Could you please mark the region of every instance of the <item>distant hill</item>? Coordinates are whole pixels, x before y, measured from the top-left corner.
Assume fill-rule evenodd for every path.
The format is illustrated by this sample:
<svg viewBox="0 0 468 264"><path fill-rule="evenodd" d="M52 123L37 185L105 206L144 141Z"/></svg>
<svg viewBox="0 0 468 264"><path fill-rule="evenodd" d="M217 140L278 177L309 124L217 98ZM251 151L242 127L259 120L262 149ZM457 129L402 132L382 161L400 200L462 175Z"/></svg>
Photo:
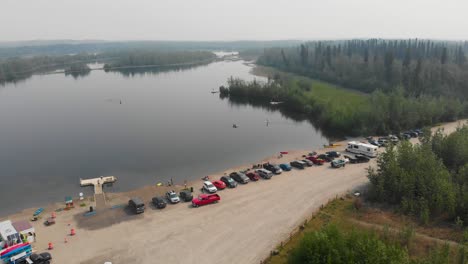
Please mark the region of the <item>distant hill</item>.
<svg viewBox="0 0 468 264"><path fill-rule="evenodd" d="M298 40L249 41L157 41L113 41L91 40L33 40L29 41L9 42L0 42L0 59L12 57L29 57L41 55L62 55L84 53L93 53L112 52L133 49L158 49L162 51L193 50L235 50L237 51L251 49L259 49L275 47L287 47L297 45L302 42Z"/></svg>

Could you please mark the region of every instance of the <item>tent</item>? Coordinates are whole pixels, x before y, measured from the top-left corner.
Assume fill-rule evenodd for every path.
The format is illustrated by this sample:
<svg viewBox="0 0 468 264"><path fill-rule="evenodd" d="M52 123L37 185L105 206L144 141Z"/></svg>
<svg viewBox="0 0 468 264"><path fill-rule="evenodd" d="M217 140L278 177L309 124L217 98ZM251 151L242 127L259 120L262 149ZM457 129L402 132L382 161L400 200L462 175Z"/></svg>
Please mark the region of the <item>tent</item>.
<svg viewBox="0 0 468 264"><path fill-rule="evenodd" d="M66 195L65 200L66 209L74 208L73 198L71 196L67 196Z"/></svg>
<svg viewBox="0 0 468 264"><path fill-rule="evenodd" d="M12 225L16 230L16 231L22 235L27 239L27 242L31 242L29 243L35 242L35 230L29 222L24 220L22 221L17 221L12 223Z"/></svg>

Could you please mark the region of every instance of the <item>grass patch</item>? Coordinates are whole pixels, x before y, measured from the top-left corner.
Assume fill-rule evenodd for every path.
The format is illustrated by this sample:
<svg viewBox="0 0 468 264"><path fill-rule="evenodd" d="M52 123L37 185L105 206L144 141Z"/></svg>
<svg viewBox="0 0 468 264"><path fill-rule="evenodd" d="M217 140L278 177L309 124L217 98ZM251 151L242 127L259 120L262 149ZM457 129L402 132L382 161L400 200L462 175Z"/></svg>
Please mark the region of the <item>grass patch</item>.
<svg viewBox="0 0 468 264"><path fill-rule="evenodd" d="M354 206L354 197L348 197L343 199L336 199L332 201L314 215L298 232L293 235L289 241L277 247L277 255L272 256L265 261L265 263L272 264L279 264L288 263L288 259L291 251L297 247L306 233L320 230L326 226L331 224L337 226L344 232L349 232L353 230L364 230L376 232L383 241L395 241L407 248L409 254L412 259L420 259L425 258L433 253L435 249L441 250L445 243L433 236L440 233L440 239L444 239L458 232L452 228L445 228L438 226L418 226L416 221L389 211L382 211L369 206L365 206L358 211ZM459 245L453 242L448 245L451 258L450 263L455 263L459 250ZM458 234L457 238L462 234Z"/></svg>

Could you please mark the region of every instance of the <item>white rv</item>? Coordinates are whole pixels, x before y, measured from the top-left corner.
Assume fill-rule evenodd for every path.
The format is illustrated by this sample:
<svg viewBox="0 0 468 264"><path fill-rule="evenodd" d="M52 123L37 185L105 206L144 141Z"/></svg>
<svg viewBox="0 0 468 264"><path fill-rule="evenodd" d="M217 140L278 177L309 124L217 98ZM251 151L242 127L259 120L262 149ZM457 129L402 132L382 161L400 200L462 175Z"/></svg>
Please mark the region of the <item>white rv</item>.
<svg viewBox="0 0 468 264"><path fill-rule="evenodd" d="M361 154L370 157L376 157L377 155L377 151L378 147L373 145L359 142L353 141L350 142L349 141L346 150L346 151L357 154Z"/></svg>

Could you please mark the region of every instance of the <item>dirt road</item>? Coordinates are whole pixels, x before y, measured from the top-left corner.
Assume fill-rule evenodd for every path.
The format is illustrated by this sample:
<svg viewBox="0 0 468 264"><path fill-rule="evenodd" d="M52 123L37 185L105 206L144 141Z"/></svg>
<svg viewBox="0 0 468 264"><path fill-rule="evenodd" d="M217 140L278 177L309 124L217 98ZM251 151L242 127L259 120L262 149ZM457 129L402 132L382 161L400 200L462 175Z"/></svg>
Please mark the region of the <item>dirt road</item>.
<svg viewBox="0 0 468 264"><path fill-rule="evenodd" d="M168 263L260 263L278 243L287 237L289 233L323 204L338 195L368 182L365 168L375 163L375 159L369 164L349 164L345 168L333 169L328 165L311 167L304 170L294 170L274 177L270 180L262 180L219 192L222 200L217 204L192 209L189 202L175 205L168 205L166 209L158 210L149 205L143 215L125 214L122 208L110 209L113 213L101 211L85 220L69 212L58 215L57 224L51 227L36 226L38 241L36 246L37 250L44 250L49 242L54 242L55 248L52 253L54 257L54 263L77 263L94 264L109 261L115 264L137 263L141 264ZM281 159L271 158L272 162L279 163L288 161L307 153L303 151L294 151ZM447 132L453 131L456 124L445 124ZM66 235L72 227L76 229L77 236Z"/></svg>

